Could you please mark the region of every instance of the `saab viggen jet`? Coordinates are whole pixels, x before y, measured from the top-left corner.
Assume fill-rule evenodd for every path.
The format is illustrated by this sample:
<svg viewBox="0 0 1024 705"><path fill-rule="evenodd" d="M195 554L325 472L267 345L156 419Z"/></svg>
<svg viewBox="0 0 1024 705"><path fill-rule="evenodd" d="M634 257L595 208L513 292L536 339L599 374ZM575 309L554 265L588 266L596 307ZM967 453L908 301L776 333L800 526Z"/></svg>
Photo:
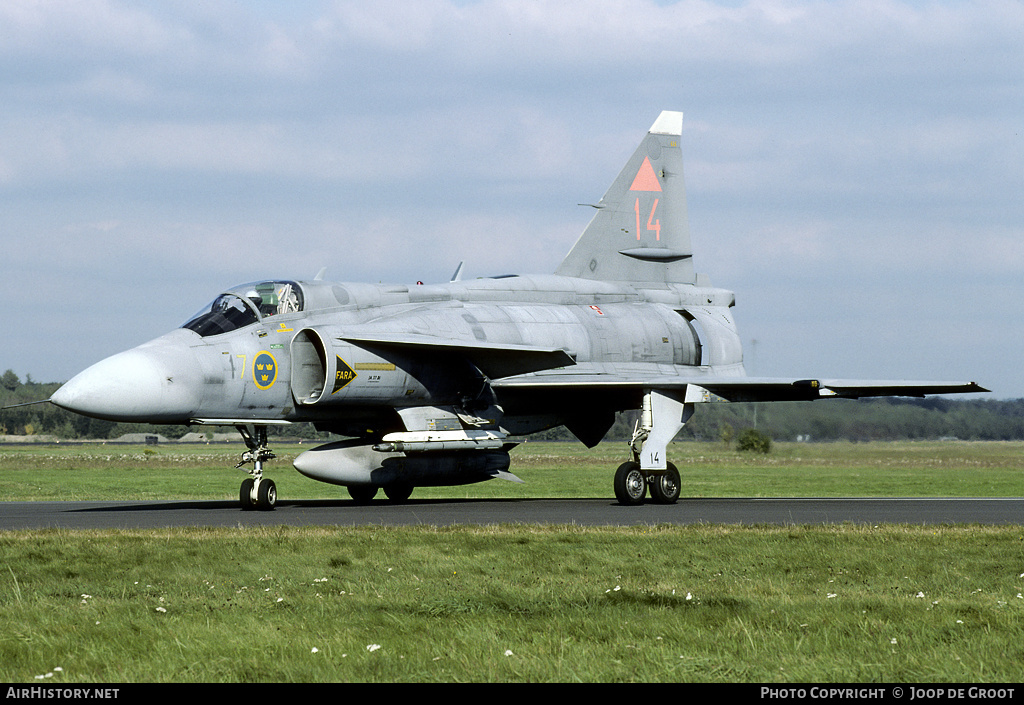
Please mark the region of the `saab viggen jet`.
<svg viewBox="0 0 1024 705"><path fill-rule="evenodd" d="M747 377L740 339L733 317L734 293L711 286L706 276L695 273L689 233L681 151L682 113L663 111L598 204L595 216L553 274L508 276L414 286L281 280L246 283L223 292L177 330L92 365L54 392L51 402L77 413L111 421L235 426L248 446L241 460L249 475L239 490L243 508L273 509L278 499L274 482L263 474L265 462L274 457L268 445L267 427L304 422L346 438L299 454L293 465L303 476L346 487L355 501L369 502L381 487L391 501L405 501L416 486L459 485L495 478L518 480L508 469L516 437L563 425L589 448L601 442L619 410L640 410L630 445L631 458L614 471L614 493L622 504L677 501L681 476L667 457L668 445L702 402L757 402L983 392L976 383Z"/></svg>

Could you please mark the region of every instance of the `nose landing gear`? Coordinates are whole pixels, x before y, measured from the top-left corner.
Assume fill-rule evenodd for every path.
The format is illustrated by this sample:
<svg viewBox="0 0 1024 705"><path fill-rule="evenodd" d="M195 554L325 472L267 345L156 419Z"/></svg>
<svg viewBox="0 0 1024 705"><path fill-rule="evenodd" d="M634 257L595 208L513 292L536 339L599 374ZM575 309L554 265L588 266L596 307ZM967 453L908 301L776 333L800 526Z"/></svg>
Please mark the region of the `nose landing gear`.
<svg viewBox="0 0 1024 705"><path fill-rule="evenodd" d="M251 477L244 480L241 485L239 495L240 503L243 510L258 510L269 511L275 509L277 502L276 484L272 480L263 477L263 463L276 457L267 446L267 426L256 425L251 432L249 427L240 425L237 428L248 448L235 468L240 468L249 463L253 464L252 469L245 470Z"/></svg>

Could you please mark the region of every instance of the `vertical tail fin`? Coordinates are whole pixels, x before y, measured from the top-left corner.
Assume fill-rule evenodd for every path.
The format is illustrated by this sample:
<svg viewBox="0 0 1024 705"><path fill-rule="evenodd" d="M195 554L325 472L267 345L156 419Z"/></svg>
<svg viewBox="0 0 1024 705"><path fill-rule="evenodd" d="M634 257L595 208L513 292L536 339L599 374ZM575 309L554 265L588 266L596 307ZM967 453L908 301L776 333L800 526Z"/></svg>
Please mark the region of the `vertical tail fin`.
<svg viewBox="0 0 1024 705"><path fill-rule="evenodd" d="M597 213L556 271L560 275L596 280L652 283L693 283L695 278L689 232L681 150L679 144L682 126L682 112L664 111L657 119L637 149L596 207Z"/></svg>

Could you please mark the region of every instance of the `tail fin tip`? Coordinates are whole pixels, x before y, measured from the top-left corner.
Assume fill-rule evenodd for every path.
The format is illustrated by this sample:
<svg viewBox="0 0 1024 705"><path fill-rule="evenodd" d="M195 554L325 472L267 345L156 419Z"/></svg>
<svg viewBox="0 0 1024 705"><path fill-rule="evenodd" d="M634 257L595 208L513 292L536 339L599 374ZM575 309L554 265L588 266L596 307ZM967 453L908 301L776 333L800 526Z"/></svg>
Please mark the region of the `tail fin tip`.
<svg viewBox="0 0 1024 705"><path fill-rule="evenodd" d="M651 134L657 134L675 136L681 136L682 132L683 113L675 111L663 111L656 120L649 131Z"/></svg>
<svg viewBox="0 0 1024 705"><path fill-rule="evenodd" d="M597 206L598 211L556 271L559 275L595 280L646 283L657 286L675 283L695 283L688 223L680 144L682 131L683 112L663 110Z"/></svg>

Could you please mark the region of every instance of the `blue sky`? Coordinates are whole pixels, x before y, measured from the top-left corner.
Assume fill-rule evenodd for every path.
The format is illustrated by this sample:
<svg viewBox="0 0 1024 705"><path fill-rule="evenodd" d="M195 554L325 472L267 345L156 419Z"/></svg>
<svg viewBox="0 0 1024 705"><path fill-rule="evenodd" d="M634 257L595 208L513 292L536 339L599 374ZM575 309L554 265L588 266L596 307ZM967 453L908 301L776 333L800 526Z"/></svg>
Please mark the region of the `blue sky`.
<svg viewBox="0 0 1024 705"><path fill-rule="evenodd" d="M683 149L696 268L735 295L750 374L891 379L975 380L993 390L992 398L1024 398L1024 45L1024 5L1016 1L950 2L839 1L661 2L630 0L343 2L50 2L9 0L0 5L0 265L7 301L0 367L40 381L62 381L99 359L172 330L225 287L262 278L310 278L326 265L328 278L343 281L446 281L462 259L465 277L553 271L593 214L576 204L598 200L661 109L684 111Z"/></svg>

